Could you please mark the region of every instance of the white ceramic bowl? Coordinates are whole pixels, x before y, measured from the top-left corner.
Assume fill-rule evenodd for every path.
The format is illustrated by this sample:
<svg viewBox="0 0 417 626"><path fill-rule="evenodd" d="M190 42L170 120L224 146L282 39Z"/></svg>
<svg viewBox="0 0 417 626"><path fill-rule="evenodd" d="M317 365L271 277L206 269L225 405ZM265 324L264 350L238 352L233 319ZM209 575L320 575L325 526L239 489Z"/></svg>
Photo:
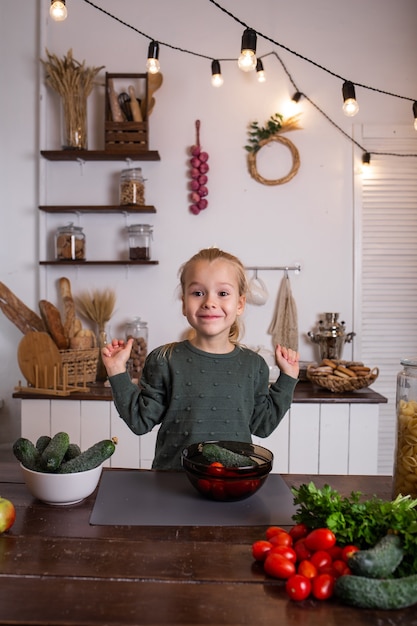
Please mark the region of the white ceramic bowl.
<svg viewBox="0 0 417 626"><path fill-rule="evenodd" d="M78 503L93 493L97 486L102 472L102 465L88 471L65 474L46 473L33 471L21 465L22 470L26 486L34 497L50 505L70 505Z"/></svg>

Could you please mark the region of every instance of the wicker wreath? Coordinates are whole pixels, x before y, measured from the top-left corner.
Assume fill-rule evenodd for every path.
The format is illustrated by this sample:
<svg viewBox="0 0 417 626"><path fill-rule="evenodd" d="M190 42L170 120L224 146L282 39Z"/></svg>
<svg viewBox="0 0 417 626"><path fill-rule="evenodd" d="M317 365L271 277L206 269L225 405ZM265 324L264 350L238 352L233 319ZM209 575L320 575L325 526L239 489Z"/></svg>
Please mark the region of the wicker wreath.
<svg viewBox="0 0 417 626"><path fill-rule="evenodd" d="M299 153L295 145L290 140L283 136L279 135L275 135L259 141L259 149L255 152L250 152L248 155L248 163L250 175L258 182L265 185L280 185L289 182L298 172L300 165L300 158ZM289 173L284 177L277 179L266 179L259 174L257 170L257 154L261 148L273 141L281 143L288 147L292 156L292 167Z"/></svg>

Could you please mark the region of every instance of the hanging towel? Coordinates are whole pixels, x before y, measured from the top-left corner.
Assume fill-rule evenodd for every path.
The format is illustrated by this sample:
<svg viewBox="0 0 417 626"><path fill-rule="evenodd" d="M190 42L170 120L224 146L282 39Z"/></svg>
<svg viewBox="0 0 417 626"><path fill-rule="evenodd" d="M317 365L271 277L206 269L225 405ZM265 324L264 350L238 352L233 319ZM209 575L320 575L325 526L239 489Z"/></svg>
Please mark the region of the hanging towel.
<svg viewBox="0 0 417 626"><path fill-rule="evenodd" d="M283 278L278 292L275 310L272 321L267 332L272 335L273 345L279 344L286 347L298 350L298 318L296 305L292 293L288 273Z"/></svg>

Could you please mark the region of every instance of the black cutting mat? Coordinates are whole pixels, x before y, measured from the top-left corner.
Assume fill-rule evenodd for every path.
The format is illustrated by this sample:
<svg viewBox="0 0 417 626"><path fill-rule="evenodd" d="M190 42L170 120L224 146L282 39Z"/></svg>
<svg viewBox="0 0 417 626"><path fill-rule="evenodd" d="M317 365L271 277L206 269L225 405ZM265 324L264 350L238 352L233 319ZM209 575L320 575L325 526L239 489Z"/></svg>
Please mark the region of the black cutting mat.
<svg viewBox="0 0 417 626"><path fill-rule="evenodd" d="M93 510L90 519L92 525L176 526L210 526L293 525L291 517L295 511L292 493L279 474L270 474L261 489L249 498L235 502L217 502L206 499L197 492L183 472L164 472L137 470L103 471Z"/></svg>

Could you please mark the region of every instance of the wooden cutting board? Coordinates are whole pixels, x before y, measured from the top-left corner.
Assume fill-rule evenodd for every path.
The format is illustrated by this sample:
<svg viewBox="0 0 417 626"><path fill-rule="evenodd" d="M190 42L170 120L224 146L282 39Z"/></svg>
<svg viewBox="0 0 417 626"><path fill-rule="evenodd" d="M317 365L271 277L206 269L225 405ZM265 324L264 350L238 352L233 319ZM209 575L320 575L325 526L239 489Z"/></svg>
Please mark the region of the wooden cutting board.
<svg viewBox="0 0 417 626"><path fill-rule="evenodd" d="M20 342L18 348L18 363L21 371L27 382L34 387L45 389L50 389L59 384L60 380L62 364L60 352L51 337L46 332L27 332Z"/></svg>

